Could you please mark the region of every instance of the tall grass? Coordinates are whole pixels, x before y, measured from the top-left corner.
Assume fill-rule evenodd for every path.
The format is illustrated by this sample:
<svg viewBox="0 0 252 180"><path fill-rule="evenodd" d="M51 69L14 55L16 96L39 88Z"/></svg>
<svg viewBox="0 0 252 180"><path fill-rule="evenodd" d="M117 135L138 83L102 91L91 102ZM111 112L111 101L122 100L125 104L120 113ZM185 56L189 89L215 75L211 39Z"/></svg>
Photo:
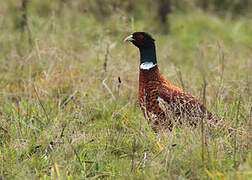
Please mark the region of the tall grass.
<svg viewBox="0 0 252 180"><path fill-rule="evenodd" d="M249 179L252 175L251 141L250 137L231 136L223 129L212 130L204 126L204 146L202 146L201 126L194 128L186 126L174 129L171 133L155 134L144 119L137 102L139 54L135 48L122 42L123 38L133 31L142 30L151 32L156 40L159 66L163 75L171 82L178 86L182 83L184 88L203 101L202 97L206 97L206 106L229 126L250 131L252 98L252 51L251 47L252 21L246 16L236 20L229 20L196 10L187 15L176 11L170 15L170 35L159 32L154 20L147 21L149 17L138 19L119 11L103 22L97 19L93 14L81 12L69 7L62 8L59 17L56 12L56 3L40 5L46 10L50 6L53 10L36 11L38 1L29 4L27 14L29 31L22 32L17 28L13 19L17 18L13 11L19 6L11 1L3 1L0 10L0 64L0 150L0 179L38 178L45 179L78 179L82 178L105 179L234 179ZM205 93L202 95L203 76L206 81ZM202 156L205 161L202 167ZM33 43L29 44L29 37Z"/></svg>

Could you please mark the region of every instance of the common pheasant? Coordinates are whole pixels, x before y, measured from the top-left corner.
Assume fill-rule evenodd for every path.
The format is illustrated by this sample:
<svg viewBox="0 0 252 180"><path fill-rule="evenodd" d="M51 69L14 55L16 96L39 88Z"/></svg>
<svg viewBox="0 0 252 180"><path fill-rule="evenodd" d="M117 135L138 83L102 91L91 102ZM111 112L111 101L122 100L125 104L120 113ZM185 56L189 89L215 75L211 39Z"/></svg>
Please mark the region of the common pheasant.
<svg viewBox="0 0 252 180"><path fill-rule="evenodd" d="M175 124L180 124L186 121L191 125L197 125L198 121L202 118L206 119L210 126L216 126L218 120L213 116L211 112L206 109L202 103L193 96L184 90L177 87L172 84L165 79L161 74L158 67L157 62L156 52L154 39L148 33L144 32L136 32L129 36L123 41L129 41L139 48L140 52L140 62L139 85L139 95L138 100L141 108L145 117L151 125L152 129L156 132L163 130L172 130ZM235 131L232 127L227 129L231 131Z"/></svg>

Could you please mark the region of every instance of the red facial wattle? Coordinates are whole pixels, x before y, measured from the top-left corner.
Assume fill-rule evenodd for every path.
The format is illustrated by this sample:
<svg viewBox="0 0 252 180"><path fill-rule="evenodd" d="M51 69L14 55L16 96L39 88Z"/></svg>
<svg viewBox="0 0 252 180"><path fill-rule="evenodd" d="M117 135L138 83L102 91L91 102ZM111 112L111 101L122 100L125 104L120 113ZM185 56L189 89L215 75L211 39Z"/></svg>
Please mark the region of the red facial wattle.
<svg viewBox="0 0 252 180"><path fill-rule="evenodd" d="M144 35L143 35L140 33L139 33L135 35L136 40L139 44L143 45L144 43Z"/></svg>

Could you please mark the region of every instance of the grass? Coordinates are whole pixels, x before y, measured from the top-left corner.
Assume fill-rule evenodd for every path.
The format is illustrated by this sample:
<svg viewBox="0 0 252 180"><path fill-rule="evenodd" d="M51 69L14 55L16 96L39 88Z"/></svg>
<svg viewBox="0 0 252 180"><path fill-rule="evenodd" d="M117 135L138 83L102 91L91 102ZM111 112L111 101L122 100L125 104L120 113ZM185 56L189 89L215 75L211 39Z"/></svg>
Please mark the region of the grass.
<svg viewBox="0 0 252 180"><path fill-rule="evenodd" d="M26 30L23 34L16 26L14 18L10 11L10 4L6 0L0 8L0 60L1 64L0 69L0 179L78 179L88 178L96 179L252 179L252 164L251 141L248 137L229 137L226 132L213 132L209 129L205 128L204 165L202 161L201 129L188 127L177 128L169 134L155 134L148 125L139 109L137 101L138 81L138 53L134 47L121 41L124 37L135 30L144 30L152 33L156 40L159 63L162 74L171 82L181 87L181 81L177 74L180 70L182 79L186 90L202 100L203 76L207 81L206 91L207 107L234 128L238 111L238 127L251 132L252 78L252 22L249 16L234 20L228 20L196 10L188 14L174 12L170 17L171 31L169 35L158 32L158 25L144 17L135 20L128 15L118 12L102 23L89 13L84 14L65 7L61 17L50 11L45 14L36 11L36 4L31 4L28 12L30 33ZM104 58L108 53L107 72L104 72ZM33 44L27 39L29 34ZM239 111L238 100L241 94ZM47 9L46 2L43 8ZM121 83L117 82L120 76Z"/></svg>

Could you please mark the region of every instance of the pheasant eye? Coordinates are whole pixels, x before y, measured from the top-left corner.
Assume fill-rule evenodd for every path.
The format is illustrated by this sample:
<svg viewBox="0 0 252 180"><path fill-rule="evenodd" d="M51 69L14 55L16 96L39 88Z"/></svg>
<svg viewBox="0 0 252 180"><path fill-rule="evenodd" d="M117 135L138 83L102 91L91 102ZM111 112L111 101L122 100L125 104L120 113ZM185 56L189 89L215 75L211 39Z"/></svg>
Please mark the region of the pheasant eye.
<svg viewBox="0 0 252 180"><path fill-rule="evenodd" d="M139 34L136 34L136 38L139 39L143 39L144 37L141 33L137 33Z"/></svg>
<svg viewBox="0 0 252 180"><path fill-rule="evenodd" d="M138 43L143 44L144 44L144 40L142 39L144 39L144 35L140 33L136 33L138 34L135 34L135 37L138 42Z"/></svg>

